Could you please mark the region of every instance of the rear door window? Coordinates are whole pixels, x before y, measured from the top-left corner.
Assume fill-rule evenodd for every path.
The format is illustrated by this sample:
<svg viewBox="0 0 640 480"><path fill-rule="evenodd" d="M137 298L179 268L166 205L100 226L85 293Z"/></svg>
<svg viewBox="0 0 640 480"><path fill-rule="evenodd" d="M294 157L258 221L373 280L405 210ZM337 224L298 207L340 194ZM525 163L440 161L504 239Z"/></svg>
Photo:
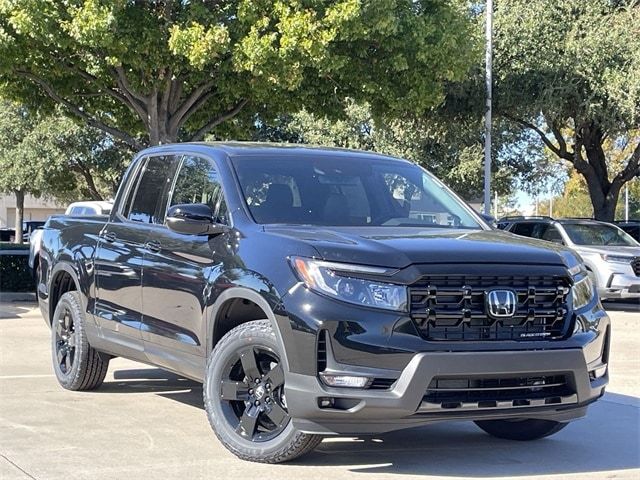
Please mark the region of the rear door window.
<svg viewBox="0 0 640 480"><path fill-rule="evenodd" d="M156 156L147 158L140 174L138 182L130 192L128 200L123 213L128 220L136 222L151 224L163 224L169 195L175 174L180 160L180 156Z"/></svg>
<svg viewBox="0 0 640 480"><path fill-rule="evenodd" d="M514 224L510 231L515 234L528 237L533 237L535 226L536 228L537 223L531 222L523 222Z"/></svg>

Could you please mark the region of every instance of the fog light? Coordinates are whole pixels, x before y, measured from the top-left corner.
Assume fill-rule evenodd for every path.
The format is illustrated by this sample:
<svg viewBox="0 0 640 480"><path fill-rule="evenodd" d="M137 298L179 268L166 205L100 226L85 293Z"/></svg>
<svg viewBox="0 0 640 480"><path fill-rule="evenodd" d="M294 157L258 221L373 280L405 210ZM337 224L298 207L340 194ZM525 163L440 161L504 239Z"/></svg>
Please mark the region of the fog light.
<svg viewBox="0 0 640 480"><path fill-rule="evenodd" d="M320 375L324 383L329 386L333 387L356 388L363 388L367 386L370 380L368 377L355 376L345 375L335 375L331 374L321 373Z"/></svg>
<svg viewBox="0 0 640 480"><path fill-rule="evenodd" d="M594 370L594 374L595 378L600 378L604 376L607 370L607 365L604 365L604 366L597 368Z"/></svg>
<svg viewBox="0 0 640 480"><path fill-rule="evenodd" d="M573 334L582 333L586 331L585 325L584 324L581 319L577 318L576 319L574 327Z"/></svg>
<svg viewBox="0 0 640 480"><path fill-rule="evenodd" d="M334 406L335 400L332 398L326 397L322 397L318 399L318 404L320 408L331 408Z"/></svg>

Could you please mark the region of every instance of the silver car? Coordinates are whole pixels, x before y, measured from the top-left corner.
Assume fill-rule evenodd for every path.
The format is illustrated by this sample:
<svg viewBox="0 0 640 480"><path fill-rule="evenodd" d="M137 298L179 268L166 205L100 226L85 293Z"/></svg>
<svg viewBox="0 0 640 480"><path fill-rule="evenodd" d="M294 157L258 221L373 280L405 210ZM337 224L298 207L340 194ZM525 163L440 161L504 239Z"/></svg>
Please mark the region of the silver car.
<svg viewBox="0 0 640 480"><path fill-rule="evenodd" d="M640 299L640 244L629 235L616 226L608 223L585 219L553 219L549 217L540 217L532 218L520 217L510 219L505 230L515 234L563 244L571 248L580 255L602 299Z"/></svg>

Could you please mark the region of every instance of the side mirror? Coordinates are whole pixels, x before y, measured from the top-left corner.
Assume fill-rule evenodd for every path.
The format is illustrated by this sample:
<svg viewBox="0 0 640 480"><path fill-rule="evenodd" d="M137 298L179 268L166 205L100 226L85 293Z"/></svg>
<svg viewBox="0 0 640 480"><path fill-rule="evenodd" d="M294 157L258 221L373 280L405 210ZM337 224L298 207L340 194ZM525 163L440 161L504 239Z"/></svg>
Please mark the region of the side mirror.
<svg viewBox="0 0 640 480"><path fill-rule="evenodd" d="M170 207L166 219L166 223L169 228L177 233L202 236L207 235L217 235L228 231L228 226L214 222L214 213L209 206L204 204L179 204Z"/></svg>

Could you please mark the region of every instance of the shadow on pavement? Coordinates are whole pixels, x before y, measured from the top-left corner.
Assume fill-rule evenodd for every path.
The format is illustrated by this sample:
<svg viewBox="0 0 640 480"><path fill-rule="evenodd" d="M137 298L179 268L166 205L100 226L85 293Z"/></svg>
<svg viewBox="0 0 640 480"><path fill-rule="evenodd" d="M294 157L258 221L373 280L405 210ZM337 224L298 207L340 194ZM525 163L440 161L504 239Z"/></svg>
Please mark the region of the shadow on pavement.
<svg viewBox="0 0 640 480"><path fill-rule="evenodd" d="M529 475L556 475L634 469L640 468L640 398L608 392L605 397L590 407L586 418L576 421L553 437L533 442L515 442L497 439L482 432L472 422L441 423L374 436L328 438L312 453L280 468L287 469L287 465L326 466L345 466L355 473L389 473L413 475L434 475L471 478L502 477L508 478ZM115 382L107 382L97 391L119 393L146 391L191 406L202 408L202 386L198 383L159 369L150 368L135 370L121 370L114 373Z"/></svg>
<svg viewBox="0 0 640 480"><path fill-rule="evenodd" d="M143 392L156 393L161 396L165 392L176 392L177 394L188 393L190 390L195 389L201 392L202 388L201 384L197 382L158 368L144 368L142 369L118 370L113 372L114 381L105 381L101 387L95 391L105 393L139 393Z"/></svg>
<svg viewBox="0 0 640 480"><path fill-rule="evenodd" d="M0 301L0 319L6 319L15 320L16 318L29 313L38 306L34 303L22 302L10 302Z"/></svg>
<svg viewBox="0 0 640 480"><path fill-rule="evenodd" d="M472 478L569 474L604 471L636 469L640 467L640 404L637 398L615 394L591 406L586 418L574 422L553 437L533 442L513 442L494 438L482 432L470 422L437 424L366 438L326 440L315 452L295 463L309 465L344 465L359 473L389 473L419 475L423 474Z"/></svg>

